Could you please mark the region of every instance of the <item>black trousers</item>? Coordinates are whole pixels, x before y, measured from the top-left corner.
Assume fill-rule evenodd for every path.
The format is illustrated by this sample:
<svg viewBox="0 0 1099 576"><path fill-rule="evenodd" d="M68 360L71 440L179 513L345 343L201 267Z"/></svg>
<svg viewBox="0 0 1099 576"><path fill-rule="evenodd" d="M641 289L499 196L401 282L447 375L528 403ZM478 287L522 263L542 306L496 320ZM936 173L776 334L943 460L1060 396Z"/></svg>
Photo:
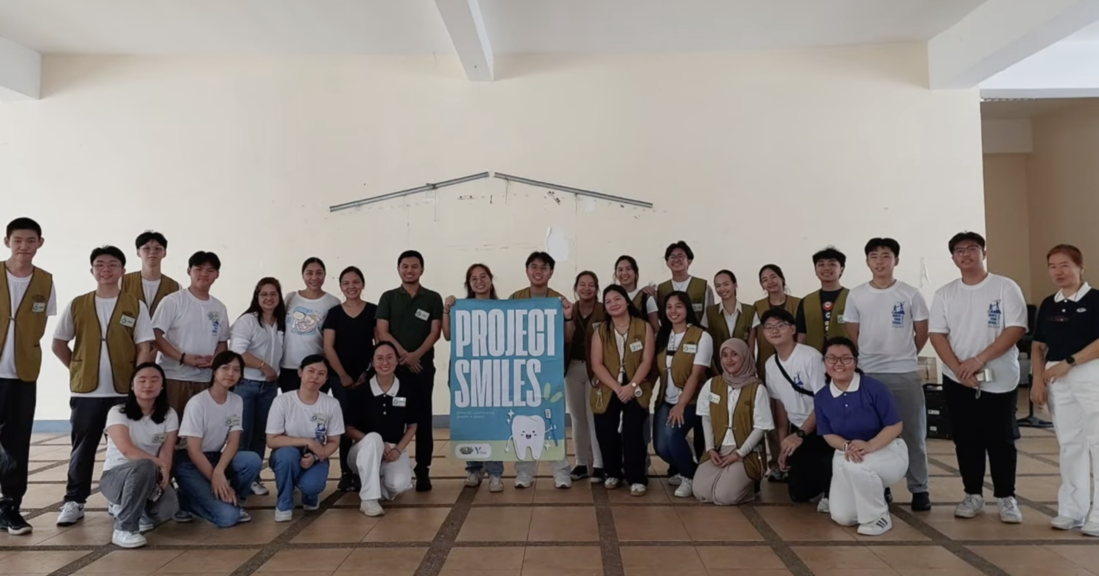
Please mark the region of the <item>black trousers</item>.
<svg viewBox="0 0 1099 576"><path fill-rule="evenodd" d="M36 383L10 379L0 379L0 495L0 508L19 508L26 493L28 484L28 469L30 444L36 405Z"/></svg>
<svg viewBox="0 0 1099 576"><path fill-rule="evenodd" d="M646 460L647 448L644 437L644 428L648 421L648 409L635 400L624 403L611 392L607 410L602 414L594 414L595 433L603 459L607 477L623 479L629 484L637 484L648 485ZM619 424L621 420L621 433L619 433Z"/></svg>
<svg viewBox="0 0 1099 576"><path fill-rule="evenodd" d="M1005 393L979 392L943 376L944 398L958 463L966 494L979 495L983 493L986 455L988 461L996 499L1014 496L1016 475L1017 453L1015 442L1020 436L1016 417L1017 401L1017 390Z"/></svg>
<svg viewBox="0 0 1099 576"><path fill-rule="evenodd" d="M351 408L352 394L354 390L345 388L337 375L334 374L329 378L327 386L332 390L332 395L340 404L344 415L345 423L349 420L348 415ZM351 468L348 462L348 455L353 443L349 435L343 434L340 439L339 454L341 475L357 475L357 470Z"/></svg>
<svg viewBox="0 0 1099 576"><path fill-rule="evenodd" d="M821 494L827 495L832 477L832 460L836 449L828 445L822 436L814 432L806 434L801 445L786 461L789 468L788 481L788 489L791 500L795 502L807 502ZM797 429L791 425L792 432Z"/></svg>
<svg viewBox="0 0 1099 576"><path fill-rule="evenodd" d="M402 385L408 383L416 393L417 430L415 437L415 472L418 477L428 475L433 455L433 430L432 421L433 417L432 398L436 371L434 363L434 358L425 356L420 361L422 369L419 374L414 373L403 365L398 368L397 377Z"/></svg>
<svg viewBox="0 0 1099 576"><path fill-rule="evenodd" d="M106 421L111 408L124 402L126 398L112 397L95 398L83 397L71 397L70 402L71 443L72 447L69 465L65 501L84 504L90 494L96 454L100 443L104 435Z"/></svg>

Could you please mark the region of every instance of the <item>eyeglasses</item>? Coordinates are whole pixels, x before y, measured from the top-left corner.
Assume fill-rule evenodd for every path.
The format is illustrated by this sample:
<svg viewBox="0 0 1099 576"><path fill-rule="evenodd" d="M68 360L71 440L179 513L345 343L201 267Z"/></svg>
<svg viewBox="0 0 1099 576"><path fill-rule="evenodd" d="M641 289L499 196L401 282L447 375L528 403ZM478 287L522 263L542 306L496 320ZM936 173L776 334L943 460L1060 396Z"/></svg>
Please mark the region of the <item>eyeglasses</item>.
<svg viewBox="0 0 1099 576"><path fill-rule="evenodd" d="M830 355L823 358L826 364L834 365L839 364L845 366L850 366L854 364L855 358L851 356L847 356L839 357Z"/></svg>
<svg viewBox="0 0 1099 576"><path fill-rule="evenodd" d="M541 264L532 264L526 267L528 270L537 271L548 271L552 269L549 266Z"/></svg>
<svg viewBox="0 0 1099 576"><path fill-rule="evenodd" d="M678 254L674 254L668 257L668 261L683 261L687 259L687 255L680 253Z"/></svg>
<svg viewBox="0 0 1099 576"><path fill-rule="evenodd" d="M978 253L983 249L977 245L968 245L966 246L961 246L957 247L953 250L953 254L957 256L963 256L969 253Z"/></svg>
<svg viewBox="0 0 1099 576"><path fill-rule="evenodd" d="M778 323L765 324L762 328L766 331L775 332L787 327L791 326L791 324L787 322L780 322Z"/></svg>
<svg viewBox="0 0 1099 576"><path fill-rule="evenodd" d="M98 262L92 265L95 270L114 270L122 268L121 264L114 262L106 263Z"/></svg>

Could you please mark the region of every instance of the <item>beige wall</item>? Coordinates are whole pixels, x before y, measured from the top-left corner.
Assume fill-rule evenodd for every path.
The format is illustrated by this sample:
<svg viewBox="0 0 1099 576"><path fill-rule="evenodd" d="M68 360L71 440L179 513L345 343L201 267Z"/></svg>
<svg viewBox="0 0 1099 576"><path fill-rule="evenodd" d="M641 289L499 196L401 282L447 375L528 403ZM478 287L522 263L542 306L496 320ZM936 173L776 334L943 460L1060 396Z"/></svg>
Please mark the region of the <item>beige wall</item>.
<svg viewBox="0 0 1099 576"><path fill-rule="evenodd" d="M1028 302L1034 302L1031 290L1031 259L1030 218L1027 165L1028 154L984 154L984 167L985 210L989 248L988 270L1014 279L1020 285Z"/></svg>
<svg viewBox="0 0 1099 576"><path fill-rule="evenodd" d="M403 248L418 247L427 257L425 284L446 294L460 292L464 269L476 260L493 266L501 293L521 287L526 253L544 246L548 228L558 227L570 244L572 256L559 265L554 285L567 293L577 270L594 269L606 284L615 257L626 252L638 257L643 281L664 279L663 247L681 237L695 246L695 274L706 277L726 266L740 275L743 300L761 297L754 274L767 261L784 265L794 293L814 288L810 253L832 243L851 255L845 282L851 286L869 279L860 250L869 236L892 235L905 246L899 277L924 289L925 296L957 275L944 244L959 229L984 229L978 97L974 91L927 91L926 50L917 45L746 54L524 59L501 62L502 79L492 83L468 83L455 60L443 58L223 58L47 57L41 102L0 106L0 182L5 218L24 213L42 220L47 240L39 263L55 273L62 302L93 288L86 259L91 247L108 242L129 248L136 233L155 227L171 240L166 271L182 278L187 255L198 248L218 251L225 266L214 290L235 317L244 308L255 280L269 273L296 288L301 259L318 254L328 261L330 277L351 263L365 269L370 299L397 283L394 259ZM656 208L646 210L489 180L332 214L331 205L488 169L652 201ZM38 419L67 419L66 375L59 362L46 359ZM441 376L435 411L445 413L448 400Z"/></svg>

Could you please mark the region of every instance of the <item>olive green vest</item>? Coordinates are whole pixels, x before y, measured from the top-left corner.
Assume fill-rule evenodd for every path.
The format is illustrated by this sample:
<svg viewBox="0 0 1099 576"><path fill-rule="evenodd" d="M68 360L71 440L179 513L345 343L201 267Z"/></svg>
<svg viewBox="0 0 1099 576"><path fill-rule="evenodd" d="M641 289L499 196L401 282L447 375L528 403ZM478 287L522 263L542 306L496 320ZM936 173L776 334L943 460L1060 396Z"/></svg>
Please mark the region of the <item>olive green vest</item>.
<svg viewBox="0 0 1099 576"><path fill-rule="evenodd" d="M3 350L7 338L14 338L14 362L18 379L24 382L37 382L41 367L42 353L40 344L46 328L50 295L53 290L52 274L34 266L30 282L19 306L15 311L11 310L11 294L9 288L5 261L0 261L0 350ZM9 325L14 327L13 333L9 333ZM14 318L14 324L10 321Z"/></svg>
<svg viewBox="0 0 1099 576"><path fill-rule="evenodd" d="M686 292L691 302L696 316L700 321L705 311L705 305L708 286L707 281L692 276L687 287ZM666 299L669 294L674 291L672 280L669 279L658 286L657 291L657 301L660 314L663 318Z"/></svg>
<svg viewBox="0 0 1099 576"><path fill-rule="evenodd" d="M673 356L671 370L671 383L682 390L693 371L696 352L688 352L684 349L690 345L694 346L696 351L698 344L705 332L701 327L692 325L688 327L676 351ZM667 355L667 350L666 346L657 351L654 368L659 374L660 383L657 402L662 404L665 394L665 388L668 384ZM695 403L701 384L695 389L694 397L690 399L691 405Z"/></svg>
<svg viewBox="0 0 1099 576"><path fill-rule="evenodd" d="M648 318L649 314L646 310L646 299L650 297L643 290L639 290L631 302L637 310L645 317Z"/></svg>
<svg viewBox="0 0 1099 576"><path fill-rule="evenodd" d="M140 301L145 303L151 317L164 297L181 289L181 287L176 281L166 275L162 275L158 289L153 302L146 302L144 289L140 272L132 272L123 276L121 286L122 292L137 298Z"/></svg>
<svg viewBox="0 0 1099 576"><path fill-rule="evenodd" d="M630 324L627 330L623 353L625 362L625 374L628 381L633 381L643 359L647 322L638 318L631 318ZM602 344L604 366L614 376L618 375L621 367L613 322L608 319L597 327L592 337L598 337ZM613 389L601 383L590 392L590 403L594 414L604 414L608 406L614 395ZM643 381L638 383L643 395L637 401L648 411L653 391L653 383L647 378Z"/></svg>
<svg viewBox="0 0 1099 576"><path fill-rule="evenodd" d="M74 349L69 368L70 376L70 390L74 393L92 393L99 387L99 371L102 346L106 344L111 365L114 389L118 394L128 394L136 360L136 350L134 338L141 303L131 295L123 293L119 295L106 332L106 340L101 339L103 332L98 317L95 300L95 291L73 299L71 311L75 335Z"/></svg>
<svg viewBox="0 0 1099 576"><path fill-rule="evenodd" d="M606 320L606 315L604 305L597 301L591 314L587 318L581 317L578 304L574 304L573 315L573 321L575 328L572 342L570 346L569 359L583 361L588 366L589 380L591 379L590 359L591 349L590 344L592 335L596 327Z"/></svg>
<svg viewBox="0 0 1099 576"><path fill-rule="evenodd" d="M707 329L713 341L713 358L712 367L716 373L721 373L720 354L720 347L728 340L732 338L740 339L747 343L755 316L755 308L751 305L744 303L740 303L740 313L734 326L733 333L730 334L722 308L722 304L718 303L707 308Z"/></svg>
<svg viewBox="0 0 1099 576"><path fill-rule="evenodd" d="M823 353L824 343L828 338L848 336L842 319L849 290L843 287L834 304L827 332L825 334L823 312L821 308L822 304L819 290L807 295L802 301L802 305L806 328L806 344Z"/></svg>
<svg viewBox="0 0 1099 576"><path fill-rule="evenodd" d="M767 339L760 325L756 340L759 352L756 360L757 366L757 375L761 380L765 379L765 368L767 360L776 353L775 349ZM754 303L755 313L762 319L764 313L771 309L771 306L768 298L764 298ZM789 312L792 316L796 316L797 309L801 299L793 296L787 296L784 309Z"/></svg>
<svg viewBox="0 0 1099 576"><path fill-rule="evenodd" d="M742 447L754 428L754 414L755 398L761 383L757 380L741 389L733 414L733 426L732 430L737 447ZM710 393L716 395L717 401L712 403L709 398L703 400L709 403L711 426L715 448L719 452L727 431L729 419L728 406L728 386L721 375L710 380ZM747 475L754 480L761 480L763 476L766 442L761 440L757 447L744 457L743 461ZM707 452L699 462L705 462L710 458Z"/></svg>

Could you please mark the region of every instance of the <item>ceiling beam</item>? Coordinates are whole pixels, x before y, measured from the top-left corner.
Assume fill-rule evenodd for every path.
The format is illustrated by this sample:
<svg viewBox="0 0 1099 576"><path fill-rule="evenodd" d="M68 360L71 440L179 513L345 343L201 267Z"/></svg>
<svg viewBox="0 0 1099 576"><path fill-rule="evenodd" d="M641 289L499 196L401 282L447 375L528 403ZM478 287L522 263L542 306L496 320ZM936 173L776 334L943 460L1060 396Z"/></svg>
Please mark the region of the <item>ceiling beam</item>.
<svg viewBox="0 0 1099 576"><path fill-rule="evenodd" d="M41 63L41 56L38 52L29 49L4 38L0 36L0 101L37 100L40 95Z"/></svg>
<svg viewBox="0 0 1099 576"><path fill-rule="evenodd" d="M1099 0L988 0L952 27L931 39L928 44L929 85L931 89L969 89L1089 25L1099 19Z"/></svg>
<svg viewBox="0 0 1099 576"><path fill-rule="evenodd" d="M1041 98L1074 98L1099 96L1099 43L1095 41L1078 42L1065 41L1055 44L981 83L980 92L982 97L1003 99L1022 98L1034 99Z"/></svg>
<svg viewBox="0 0 1099 576"><path fill-rule="evenodd" d="M478 0L434 0L442 17L468 79L472 81L492 81L494 77L493 55Z"/></svg>

